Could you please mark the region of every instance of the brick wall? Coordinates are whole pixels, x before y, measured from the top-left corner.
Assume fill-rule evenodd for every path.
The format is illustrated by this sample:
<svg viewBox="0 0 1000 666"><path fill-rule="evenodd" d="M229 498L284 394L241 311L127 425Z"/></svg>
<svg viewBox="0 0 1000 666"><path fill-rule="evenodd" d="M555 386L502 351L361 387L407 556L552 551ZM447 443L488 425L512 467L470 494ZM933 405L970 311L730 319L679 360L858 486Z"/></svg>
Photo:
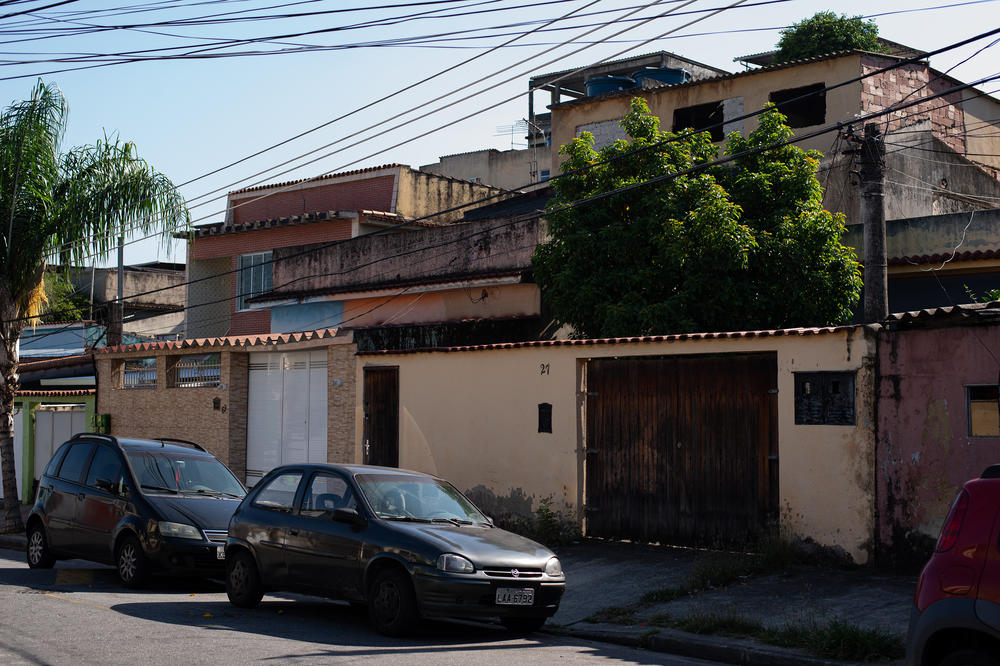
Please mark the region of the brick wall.
<svg viewBox="0 0 1000 666"><path fill-rule="evenodd" d="M332 463L350 463L361 462L356 456L355 427L356 399L356 348L353 343L327 346L328 390L328 409L327 413L328 425L328 461Z"/></svg>
<svg viewBox="0 0 1000 666"><path fill-rule="evenodd" d="M231 197L229 206L238 206L232 209L232 220L234 224L274 218L286 217L321 211L336 210L372 210L393 212L393 194L396 177L391 175L376 177L368 177L351 181L318 184L308 183L290 190L280 191L265 195L265 191L250 192Z"/></svg>
<svg viewBox="0 0 1000 666"><path fill-rule="evenodd" d="M112 370L114 362L126 358L154 357L154 353L133 352L126 355L97 359L98 387L97 413L110 414L111 434L116 436L145 438L172 437L196 442L228 464L230 447L230 388L233 384L230 374L229 352L223 352L220 385L226 385L225 390L217 387L193 388L166 388L167 353L157 356L157 389L120 389L115 387ZM187 353L204 354L205 349L194 349ZM219 398L219 409L214 408L214 398Z"/></svg>
<svg viewBox="0 0 1000 666"><path fill-rule="evenodd" d="M246 480L247 439L248 379L248 362L249 354L240 352L226 352L223 357L228 360L228 380L229 406L228 412L229 420L228 465L240 480Z"/></svg>
<svg viewBox="0 0 1000 666"><path fill-rule="evenodd" d="M904 100L908 102L941 92L954 86L954 82L945 78L931 79L933 75L927 66L919 63L913 63L863 80L861 108L864 113L881 111ZM929 120L933 134L959 153L965 153L965 124L961 91L916 105L890 114L888 126L883 123L883 132L895 130ZM862 58L862 73L867 74L891 64L896 60L869 55Z"/></svg>

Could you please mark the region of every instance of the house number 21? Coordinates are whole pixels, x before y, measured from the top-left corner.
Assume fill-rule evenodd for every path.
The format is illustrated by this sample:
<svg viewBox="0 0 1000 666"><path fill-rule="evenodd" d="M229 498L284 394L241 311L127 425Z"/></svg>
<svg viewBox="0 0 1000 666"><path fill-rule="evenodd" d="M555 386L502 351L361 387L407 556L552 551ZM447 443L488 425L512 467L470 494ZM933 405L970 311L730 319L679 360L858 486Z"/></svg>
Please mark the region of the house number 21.
<svg viewBox="0 0 1000 666"><path fill-rule="evenodd" d="M540 366L540 375L548 375L550 372L550 364L548 363L541 363Z"/></svg>

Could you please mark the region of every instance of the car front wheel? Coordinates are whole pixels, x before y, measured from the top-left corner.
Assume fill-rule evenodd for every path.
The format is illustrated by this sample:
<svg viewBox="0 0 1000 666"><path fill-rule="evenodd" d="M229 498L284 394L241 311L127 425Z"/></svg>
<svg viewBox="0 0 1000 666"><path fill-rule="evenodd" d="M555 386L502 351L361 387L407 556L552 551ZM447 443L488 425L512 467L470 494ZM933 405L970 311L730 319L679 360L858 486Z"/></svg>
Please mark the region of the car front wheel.
<svg viewBox="0 0 1000 666"><path fill-rule="evenodd" d="M35 524L28 529L27 540L26 557L29 567L33 569L45 569L52 568L55 562L55 558L50 553L43 527L39 524Z"/></svg>
<svg viewBox="0 0 1000 666"><path fill-rule="evenodd" d="M130 588L139 588L144 586L148 579L149 567L145 554L138 539L133 536L127 536L119 544L116 555L116 562L119 578L123 585Z"/></svg>
<svg viewBox="0 0 1000 666"><path fill-rule="evenodd" d="M408 576L399 570L385 569L376 575L369 589L369 611L370 617L377 631L385 635L394 636L406 635L414 630L418 617L415 593Z"/></svg>
<svg viewBox="0 0 1000 666"><path fill-rule="evenodd" d="M258 570L252 556L244 551L239 551L233 555L227 565L226 589L228 598L233 605L242 608L253 608L258 605L263 595L262 586Z"/></svg>

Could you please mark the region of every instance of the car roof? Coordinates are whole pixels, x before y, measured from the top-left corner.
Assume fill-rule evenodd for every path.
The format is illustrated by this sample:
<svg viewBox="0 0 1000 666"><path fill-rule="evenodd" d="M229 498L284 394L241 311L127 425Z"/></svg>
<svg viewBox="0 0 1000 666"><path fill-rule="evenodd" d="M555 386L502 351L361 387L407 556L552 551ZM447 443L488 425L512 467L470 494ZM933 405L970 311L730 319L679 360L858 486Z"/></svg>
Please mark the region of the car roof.
<svg viewBox="0 0 1000 666"><path fill-rule="evenodd" d="M184 453L197 456L210 457L214 457L211 453L199 450L189 446L175 444L168 441L163 441L132 438L119 438L117 439L123 449L127 451L160 451L170 453Z"/></svg>
<svg viewBox="0 0 1000 666"><path fill-rule="evenodd" d="M378 475L411 476L415 478L429 478L438 479L434 475L412 470L390 467L355 464L306 463L300 464L287 464L276 469L287 469L325 470L346 472L351 475Z"/></svg>

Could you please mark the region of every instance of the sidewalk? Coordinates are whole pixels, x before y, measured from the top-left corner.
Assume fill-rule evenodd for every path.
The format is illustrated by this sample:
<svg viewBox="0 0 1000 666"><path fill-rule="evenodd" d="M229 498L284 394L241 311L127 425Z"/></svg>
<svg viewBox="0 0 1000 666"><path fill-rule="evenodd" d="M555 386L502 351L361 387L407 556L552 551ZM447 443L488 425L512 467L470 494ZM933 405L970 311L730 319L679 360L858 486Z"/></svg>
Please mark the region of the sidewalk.
<svg viewBox="0 0 1000 666"><path fill-rule="evenodd" d="M730 663L749 664L836 664L853 663L819 658L802 649L774 647L757 640L679 631L677 623L703 630L711 620L725 619L727 627L740 620L772 630L829 626L832 620L901 637L905 636L917 576L893 575L860 568L801 566L752 574L729 585L687 593L679 592L705 551L608 541L588 540L558 550L567 578L567 589L559 611L546 626L552 632ZM642 601L644 593L660 590L659 600ZM714 633L728 630L715 626Z"/></svg>

